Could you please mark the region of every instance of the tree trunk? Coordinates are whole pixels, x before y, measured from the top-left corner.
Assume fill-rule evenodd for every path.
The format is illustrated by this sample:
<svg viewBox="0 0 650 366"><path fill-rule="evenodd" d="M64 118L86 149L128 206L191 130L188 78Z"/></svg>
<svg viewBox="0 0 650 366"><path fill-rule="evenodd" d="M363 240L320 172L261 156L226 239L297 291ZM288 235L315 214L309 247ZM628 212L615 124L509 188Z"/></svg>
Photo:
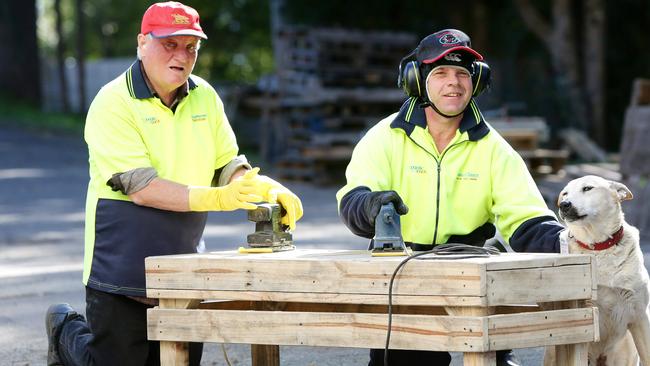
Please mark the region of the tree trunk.
<svg viewBox="0 0 650 366"><path fill-rule="evenodd" d="M569 101L569 125L585 131L587 126L587 110L584 93L581 87L579 71L580 67L575 44L575 34L571 14L571 0L554 0L552 7L553 22L552 26L541 17L529 0L515 0L515 4L522 18L532 32L540 38L550 52L559 93Z"/></svg>
<svg viewBox="0 0 650 366"><path fill-rule="evenodd" d="M85 113L86 109L85 102L86 98L85 81L85 30L83 8L83 0L75 0L75 13L77 24L76 37L76 53L77 59L78 81L79 109L79 113Z"/></svg>
<svg viewBox="0 0 650 366"><path fill-rule="evenodd" d="M585 39L584 46L584 68L585 92L588 103L589 116L590 134L600 146L606 147L607 139L605 116L606 89L604 72L605 52L605 30L606 24L604 6L605 8L604 0L584 0L584 14L585 18L583 31Z"/></svg>
<svg viewBox="0 0 650 366"><path fill-rule="evenodd" d="M571 0L554 0L552 12L553 13L554 23L552 37L552 46L549 50L552 56L556 80L561 92L565 92L569 98L571 115L569 125L587 132L587 116L586 99L581 88L580 79L580 66L575 41L574 24L572 20L571 7Z"/></svg>
<svg viewBox="0 0 650 366"><path fill-rule="evenodd" d="M23 1L0 1L0 43L4 47L0 55L0 91L15 98L27 101L38 106L41 100L40 68L36 32L36 13L35 0L27 0Z"/></svg>
<svg viewBox="0 0 650 366"><path fill-rule="evenodd" d="M55 18L55 28L57 36L56 58L61 100L63 112L68 113L70 110L69 98L66 77L64 57L65 49L65 42L62 27L61 0L55 0L54 4Z"/></svg>
<svg viewBox="0 0 650 366"><path fill-rule="evenodd" d="M489 51L488 31L489 27L488 26L489 22L488 7L485 0L476 0L471 7L472 12L473 34L470 35L472 42L472 47L481 53Z"/></svg>

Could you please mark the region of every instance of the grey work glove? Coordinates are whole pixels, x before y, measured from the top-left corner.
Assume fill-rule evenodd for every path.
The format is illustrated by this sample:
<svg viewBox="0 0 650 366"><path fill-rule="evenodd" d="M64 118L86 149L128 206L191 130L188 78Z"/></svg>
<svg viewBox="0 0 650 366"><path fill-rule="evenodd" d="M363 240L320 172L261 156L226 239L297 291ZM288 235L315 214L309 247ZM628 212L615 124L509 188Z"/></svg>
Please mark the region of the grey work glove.
<svg viewBox="0 0 650 366"><path fill-rule="evenodd" d="M397 213L401 215L408 213L408 208L396 191L391 190L389 191L384 191L370 192L365 200L364 207L365 214L371 225L374 225L376 217L379 213L382 206L387 203L392 202Z"/></svg>

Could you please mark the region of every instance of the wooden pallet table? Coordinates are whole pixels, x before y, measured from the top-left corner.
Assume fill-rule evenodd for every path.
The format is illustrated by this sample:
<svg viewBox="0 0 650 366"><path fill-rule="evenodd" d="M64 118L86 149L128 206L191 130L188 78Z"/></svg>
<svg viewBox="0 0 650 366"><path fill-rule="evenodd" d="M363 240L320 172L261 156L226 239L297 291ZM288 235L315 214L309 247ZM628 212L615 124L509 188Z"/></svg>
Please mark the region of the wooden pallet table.
<svg viewBox="0 0 650 366"><path fill-rule="evenodd" d="M404 257L371 257L367 251L299 250L267 254L240 254L234 251L184 255L150 257L146 259L147 297L160 299L160 306L148 310L148 339L161 341L161 360L163 365L185 365L188 359L187 342L251 343L253 365L279 365L279 345L383 348L388 328L387 304L390 277ZM557 345L558 364L570 366L587 365L587 342L598 340L598 310L587 303L595 297L594 263L590 255L574 255L510 253L486 258L411 260L398 272L394 282L392 298L393 309L390 348L464 352L464 365L495 365L495 350Z"/></svg>

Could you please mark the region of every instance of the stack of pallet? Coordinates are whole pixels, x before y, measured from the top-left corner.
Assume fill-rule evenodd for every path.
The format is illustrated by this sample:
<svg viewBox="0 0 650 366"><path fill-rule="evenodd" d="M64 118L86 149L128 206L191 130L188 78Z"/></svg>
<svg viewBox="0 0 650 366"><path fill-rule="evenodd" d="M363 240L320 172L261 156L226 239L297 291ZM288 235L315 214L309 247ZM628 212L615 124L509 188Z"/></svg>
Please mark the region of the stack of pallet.
<svg viewBox="0 0 650 366"><path fill-rule="evenodd" d="M650 128L650 79L639 79L634 80L632 91L631 101L625 113L625 121L621 145L621 153L620 166L621 180L633 193L634 199L624 206L627 221L639 229L642 242L650 242L650 187L648 183L650 176Z"/></svg>
<svg viewBox="0 0 650 366"><path fill-rule="evenodd" d="M547 142L549 138L549 130L545 120L539 117L511 117L488 119L491 126L493 126L520 155L526 163L530 172L534 175L554 174L559 172L564 166L569 156L569 151L564 149L556 150L540 148L540 144Z"/></svg>
<svg viewBox="0 0 650 366"><path fill-rule="evenodd" d="M264 159L274 163L277 175L284 179L308 180L321 184L340 182L343 178L344 167L348 163L354 146L366 130L384 117L396 111L406 97L396 84L399 61L415 47L417 40L414 35L402 33L353 31L342 29L301 28L283 28L276 36L277 88L258 99L257 104L262 111L261 154Z"/></svg>

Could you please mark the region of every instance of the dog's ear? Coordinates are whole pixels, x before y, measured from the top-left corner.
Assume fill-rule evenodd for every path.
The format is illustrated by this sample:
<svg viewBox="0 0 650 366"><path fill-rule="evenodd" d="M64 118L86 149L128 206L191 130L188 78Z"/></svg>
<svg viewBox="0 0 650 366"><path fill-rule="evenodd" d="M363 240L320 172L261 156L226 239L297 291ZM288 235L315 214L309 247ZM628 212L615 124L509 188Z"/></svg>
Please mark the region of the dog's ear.
<svg viewBox="0 0 650 366"><path fill-rule="evenodd" d="M619 200L620 201L630 200L634 197L633 196L632 192L623 184L618 182L612 181L610 181L610 188L616 193Z"/></svg>

